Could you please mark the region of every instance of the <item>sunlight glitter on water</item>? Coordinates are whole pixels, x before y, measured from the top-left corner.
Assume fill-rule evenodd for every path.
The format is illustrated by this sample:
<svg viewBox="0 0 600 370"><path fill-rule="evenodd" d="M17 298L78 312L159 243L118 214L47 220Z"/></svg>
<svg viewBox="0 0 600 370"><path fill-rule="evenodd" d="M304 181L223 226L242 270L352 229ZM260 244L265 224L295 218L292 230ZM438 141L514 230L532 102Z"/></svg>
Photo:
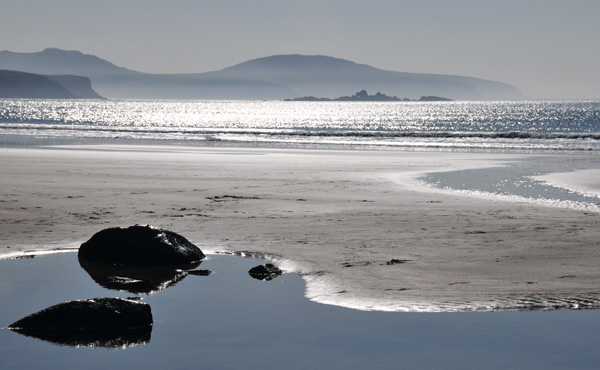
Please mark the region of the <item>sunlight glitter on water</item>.
<svg viewBox="0 0 600 370"><path fill-rule="evenodd" d="M216 101L60 100L0 100L0 135L13 135L70 138L117 138L135 140L178 140L189 144L205 142L238 143L245 146L274 144L344 146L348 148L423 148L509 150L600 150L600 102L443 102L428 103L410 102L293 102L271 101Z"/></svg>

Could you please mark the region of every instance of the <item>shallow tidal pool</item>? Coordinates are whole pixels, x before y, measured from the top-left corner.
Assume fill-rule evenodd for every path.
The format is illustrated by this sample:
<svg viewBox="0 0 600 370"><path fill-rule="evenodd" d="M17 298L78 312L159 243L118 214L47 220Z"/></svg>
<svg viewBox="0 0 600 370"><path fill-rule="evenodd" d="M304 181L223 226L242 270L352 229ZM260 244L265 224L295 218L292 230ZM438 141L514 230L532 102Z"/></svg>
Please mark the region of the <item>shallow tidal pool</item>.
<svg viewBox="0 0 600 370"><path fill-rule="evenodd" d="M99 338L96 342L64 343L26 336L5 328L0 331L0 369L76 368L95 369L264 369L397 369L401 368L486 369L595 369L599 367L600 310L574 311L465 313L408 313L366 312L314 303L303 297L304 282L297 274L284 274L270 281L256 280L249 276L248 269L265 262L236 256L211 255L196 270L210 270L211 274L186 274L163 278L162 283L141 287L132 279L116 284L103 283L98 276L83 269L74 252L27 258L0 260L0 326L5 327L30 314L64 301L101 297L135 297L151 306L155 324L145 336L110 342Z"/></svg>

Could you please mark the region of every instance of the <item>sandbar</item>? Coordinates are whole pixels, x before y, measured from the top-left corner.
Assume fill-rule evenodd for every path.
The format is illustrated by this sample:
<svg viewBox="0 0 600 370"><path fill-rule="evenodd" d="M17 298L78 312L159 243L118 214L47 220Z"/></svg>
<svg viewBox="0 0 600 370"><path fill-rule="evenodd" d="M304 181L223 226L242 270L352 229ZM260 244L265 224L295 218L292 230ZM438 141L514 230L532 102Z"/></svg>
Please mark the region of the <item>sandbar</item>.
<svg viewBox="0 0 600 370"><path fill-rule="evenodd" d="M579 170L566 172L552 173L535 177L537 180L542 181L555 186L560 187L582 194L591 194L595 196L600 196L600 169L585 169L583 170Z"/></svg>
<svg viewBox="0 0 600 370"><path fill-rule="evenodd" d="M523 154L279 149L116 145L69 146L0 148L0 256L12 256L34 251L75 249L96 232L108 227L148 224L169 229L185 236L207 253L237 253L271 260L286 271L300 273L307 284L305 295L313 301L364 310L403 311L468 311L600 308L600 213L495 199L483 199L456 194L431 192L395 180L398 176L441 171L490 167L519 161Z"/></svg>

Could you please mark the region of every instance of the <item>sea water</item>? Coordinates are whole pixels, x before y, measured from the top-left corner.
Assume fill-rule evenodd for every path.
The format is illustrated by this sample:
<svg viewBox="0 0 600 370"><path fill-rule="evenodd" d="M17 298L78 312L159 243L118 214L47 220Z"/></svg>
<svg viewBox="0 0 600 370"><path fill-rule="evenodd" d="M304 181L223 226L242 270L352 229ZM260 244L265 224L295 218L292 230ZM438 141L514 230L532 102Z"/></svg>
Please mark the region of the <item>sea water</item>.
<svg viewBox="0 0 600 370"><path fill-rule="evenodd" d="M99 143L122 143L219 146L315 148L355 150L433 150L501 152L540 154L536 158L489 169L430 174L420 179L422 184L441 190L470 195L503 197L565 207L599 211L600 198L594 195L588 196L535 180L536 176L557 172L600 168L600 101L390 102L336 102L125 100L46 100L0 99L0 146Z"/></svg>
<svg viewBox="0 0 600 370"><path fill-rule="evenodd" d="M272 101L182 101L94 100L46 100L0 99L0 137L19 135L35 138L72 139L129 139L178 142L193 145L221 144L254 146L277 145L363 149L399 149L510 150L543 150L600 151L600 102L591 101L395 102L294 102Z"/></svg>
<svg viewBox="0 0 600 370"><path fill-rule="evenodd" d="M108 289L100 285L79 265L75 252L0 261L0 327L4 327L30 314L63 301L101 297L118 297L139 299L151 306L154 322L149 334L141 338L109 342L99 339L91 342L89 330L78 343L76 330L67 344L28 336L0 328L0 369L76 368L95 369L262 369L267 368L290 369L413 369L432 368L455 369L595 369L600 360L597 344L600 323L598 310L534 312L439 313L366 312L315 303L303 298L304 283L299 275L286 273L270 281L261 281L249 277L248 269L265 262L233 256L212 255L197 268L212 271L208 276L189 275L150 293Z"/></svg>

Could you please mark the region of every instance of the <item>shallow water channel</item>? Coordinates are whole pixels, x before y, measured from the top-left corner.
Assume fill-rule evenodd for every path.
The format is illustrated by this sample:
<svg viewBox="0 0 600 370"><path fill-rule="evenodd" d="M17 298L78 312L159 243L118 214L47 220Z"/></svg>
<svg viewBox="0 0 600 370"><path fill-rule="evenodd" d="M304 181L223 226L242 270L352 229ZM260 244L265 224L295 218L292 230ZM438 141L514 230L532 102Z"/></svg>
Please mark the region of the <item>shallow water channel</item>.
<svg viewBox="0 0 600 370"><path fill-rule="evenodd" d="M598 158L595 154L585 155L581 154L569 156L535 156L521 160L517 162L496 167L442 172L428 174L420 178L423 182L436 188L454 192L484 195L492 198L498 196L522 200L527 200L544 204L562 207L596 211L600 210L600 197L593 194L582 194L578 192L552 185L535 179L537 176L559 172L564 172L588 169L597 169L600 165Z"/></svg>
<svg viewBox="0 0 600 370"><path fill-rule="evenodd" d="M379 369L420 368L469 369L598 368L600 353L597 348L600 337L600 311L499 312L485 313L408 313L366 312L314 303L303 297L304 282L297 274L284 274L270 281L251 279L247 270L264 262L235 256L212 255L196 269L212 271L208 276L184 275L151 289L151 293L133 293L139 288L115 290L102 287L80 266L75 253L63 253L30 258L0 260L0 326L5 327L30 314L67 300L101 297L137 297L151 306L155 324L147 336L127 339L118 343L102 341L63 344L26 336L6 329L0 330L0 369L76 368L97 369L189 369L252 369L267 368L290 369Z"/></svg>

